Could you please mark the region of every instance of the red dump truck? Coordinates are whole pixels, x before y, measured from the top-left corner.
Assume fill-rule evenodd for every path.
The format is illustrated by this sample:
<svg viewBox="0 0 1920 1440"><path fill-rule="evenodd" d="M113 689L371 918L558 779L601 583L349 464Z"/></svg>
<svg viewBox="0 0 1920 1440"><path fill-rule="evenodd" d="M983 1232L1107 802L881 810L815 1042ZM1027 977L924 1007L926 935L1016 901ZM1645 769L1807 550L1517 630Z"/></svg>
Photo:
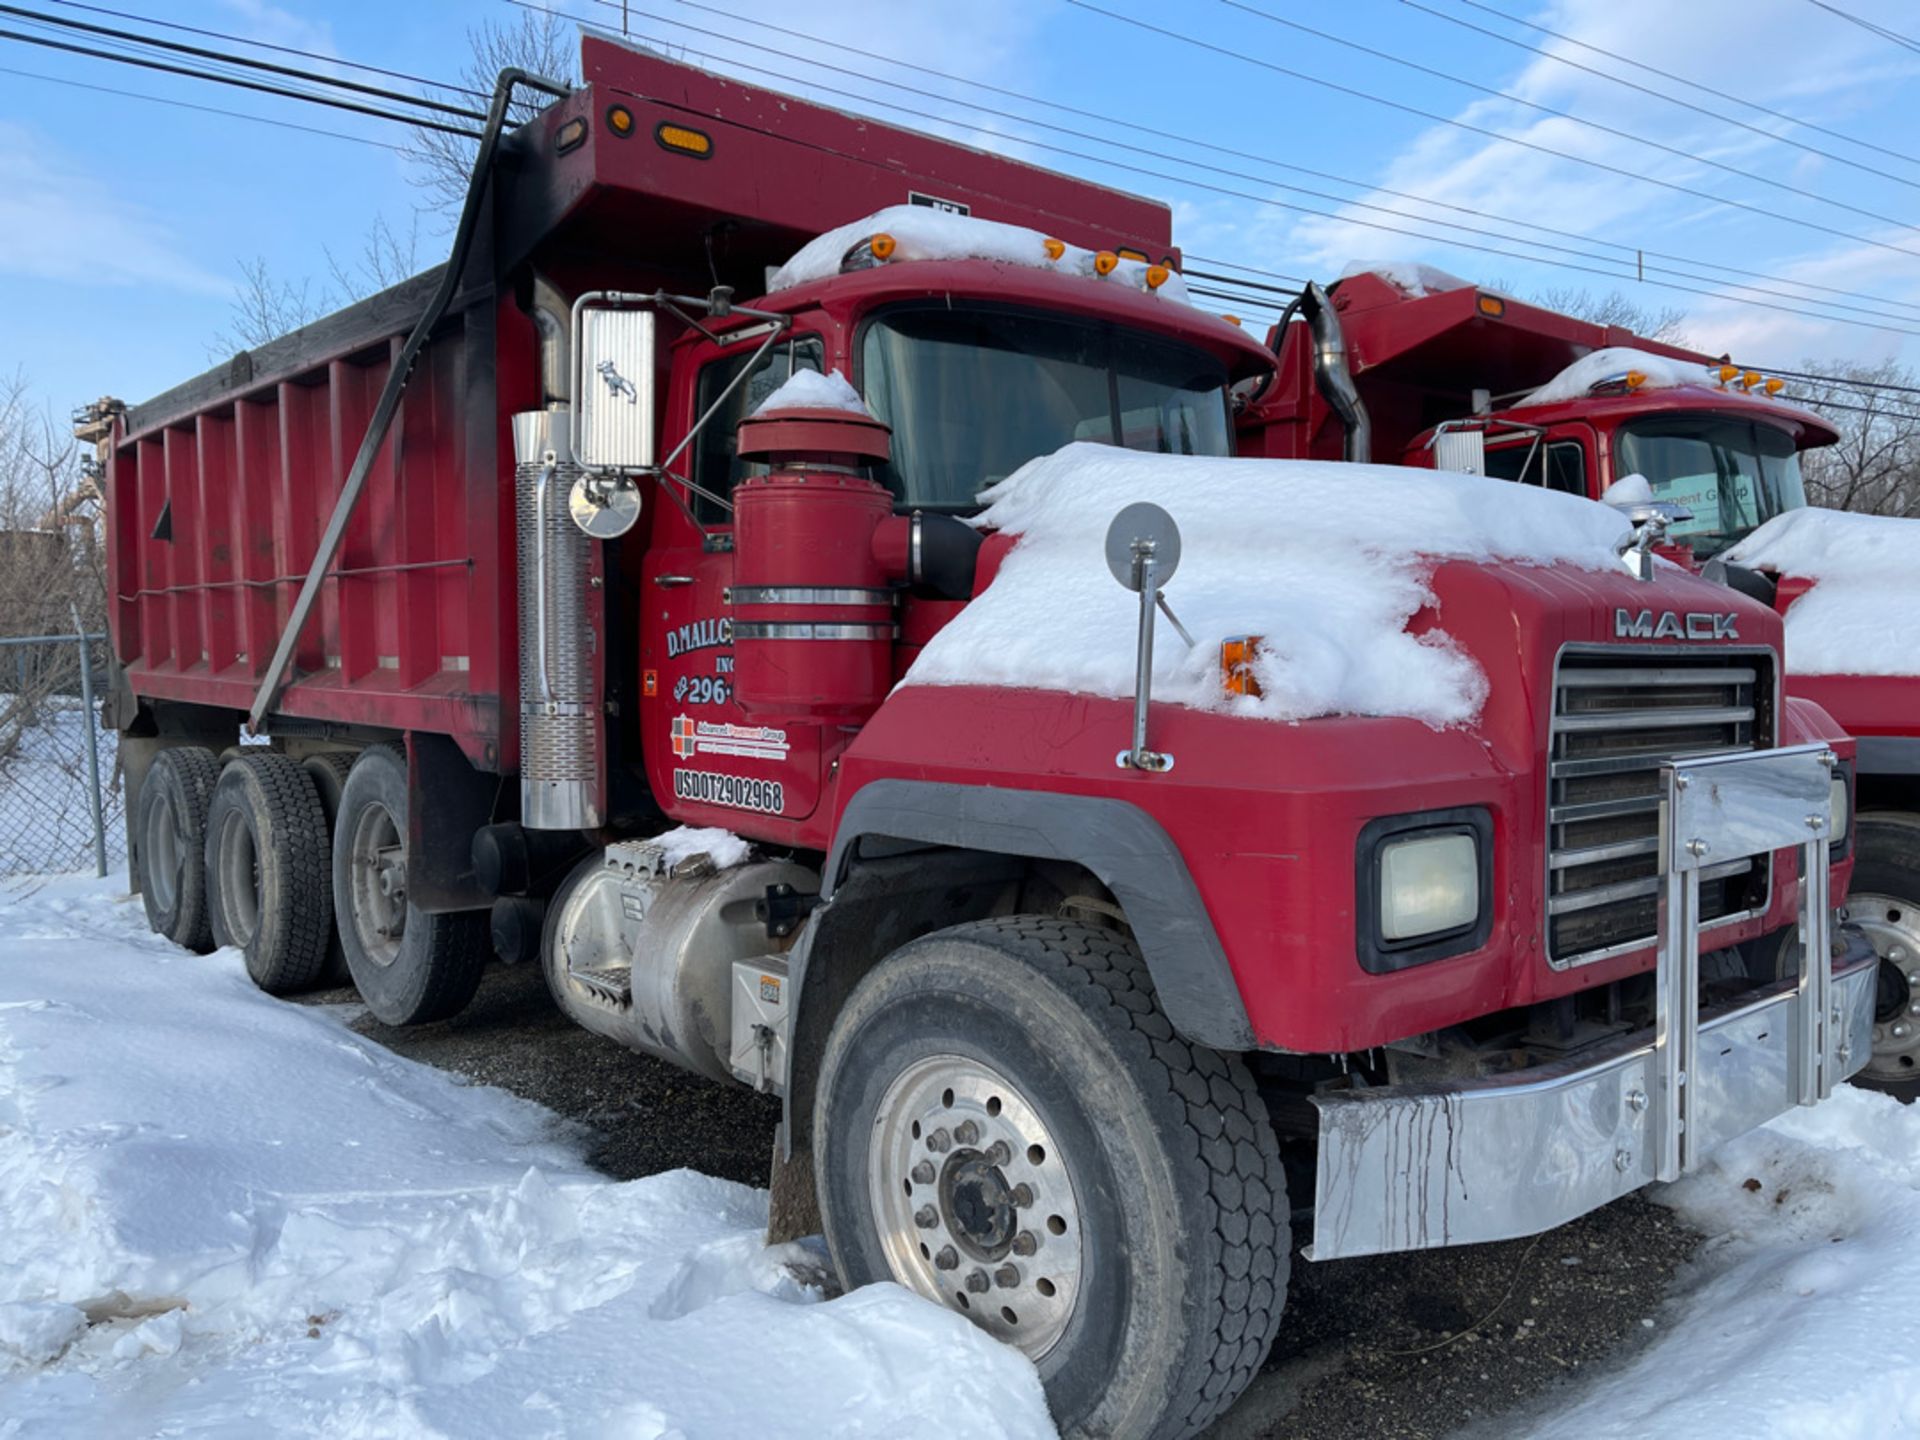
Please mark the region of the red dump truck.
<svg viewBox="0 0 1920 1440"><path fill-rule="evenodd" d="M895 686L927 646L989 594L1009 547L964 523L983 484L1077 439L1201 457L1232 452L1231 392L1272 369L1256 340L1180 301L1165 207L588 38L581 86L508 134L503 103L532 79L503 75L449 265L114 416L106 483L132 870L154 928L186 946L237 945L261 986L291 992L342 961L375 1015L397 1025L449 1016L472 995L488 951L543 964L558 1004L586 1028L705 1075L782 1094L772 1229L824 1235L847 1285L895 1279L1031 1355L1063 1431L1091 1436L1191 1435L1221 1413L1257 1371L1282 1318L1296 1211L1312 1211L1314 1260L1537 1233L1698 1161L1720 1140L1824 1095L1867 1057L1873 956L1831 917L1848 865L1829 845L1851 746L1818 707L1781 693L1781 621L1765 606L1684 574L1595 573L1453 561L1433 567L1417 629L1445 628L1488 692L1471 725L1335 714L1290 725L1205 707L1123 698L971 683ZM893 205L1028 229L1021 257L925 255L880 225L835 229ZM1146 649L1174 537L1151 513L1115 526ZM850 377L864 403L764 407L806 370ZM1658 617L1646 637L1616 630L1622 612Z"/></svg>
<svg viewBox="0 0 1920 1440"><path fill-rule="evenodd" d="M1678 504L1691 513L1669 527L1664 553L1785 612L1809 588L1804 577L1764 574L1727 563L1723 555L1767 521L1806 505L1798 455L1839 438L1829 422L1783 395L1785 383L1703 353L1534 306L1411 264L1352 274L1325 289L1312 285L1268 339L1278 358L1273 380L1249 385L1239 417L1243 452L1290 458L1367 459L1480 473L1600 498L1616 478L1640 473L1657 501ZM1858 1080L1910 1102L1920 1095L1920 727L1920 679L1897 674L1805 674L1790 653L1787 692L1816 702L1856 739L1856 871L1847 909L1881 956L1872 1056ZM1622 638L1637 634L1642 614L1635 610Z"/></svg>

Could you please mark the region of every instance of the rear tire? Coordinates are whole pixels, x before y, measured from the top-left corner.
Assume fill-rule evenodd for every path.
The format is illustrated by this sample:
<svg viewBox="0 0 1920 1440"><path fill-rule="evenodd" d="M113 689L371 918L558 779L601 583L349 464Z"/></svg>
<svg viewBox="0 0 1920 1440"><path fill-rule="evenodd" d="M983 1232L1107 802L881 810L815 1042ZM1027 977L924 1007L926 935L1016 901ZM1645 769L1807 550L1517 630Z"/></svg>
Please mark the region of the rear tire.
<svg viewBox="0 0 1920 1440"><path fill-rule="evenodd" d="M1862 927L1881 959L1871 1059L1851 1083L1889 1094L1909 1105L1920 1097L1920 1016L1913 1009L1920 1001L1920 815L1898 812L1866 812L1857 817L1855 833L1856 862L1846 908L1848 919Z"/></svg>
<svg viewBox="0 0 1920 1440"><path fill-rule="evenodd" d="M332 751L311 755L300 763L314 783L325 819L329 845L327 868L329 889L331 870L331 840L337 820L341 796L355 756L346 752ZM315 984L326 988L349 986L352 982L337 921L330 929L326 962Z"/></svg>
<svg viewBox="0 0 1920 1440"><path fill-rule="evenodd" d="M212 949L205 856L208 809L219 775L219 762L209 749L189 746L164 749L156 756L141 785L136 802L134 833L138 838L137 878L150 929L183 947L203 954Z"/></svg>
<svg viewBox="0 0 1920 1440"><path fill-rule="evenodd" d="M407 897L408 775L405 757L392 745L378 745L363 751L350 769L334 830L332 889L339 934L355 986L375 1018L390 1026L410 1026L448 1018L463 1009L478 988L489 945L486 911L433 914L418 910Z"/></svg>
<svg viewBox="0 0 1920 1440"><path fill-rule="evenodd" d="M1117 932L1051 919L1018 917L957 926L902 947L863 978L836 1019L820 1065L813 1118L816 1183L829 1248L848 1287L894 1279L1025 1350L1037 1364L1055 1421L1066 1436L1191 1436L1217 1418L1253 1379L1281 1320L1290 1259L1289 1213L1278 1146L1257 1088L1240 1060L1180 1040L1159 1008L1137 947Z"/></svg>
<svg viewBox="0 0 1920 1440"><path fill-rule="evenodd" d="M257 750L234 757L222 770L209 809L206 849L210 919L214 942L242 950L249 977L268 994L290 995L311 987L324 967L327 943L333 928L327 833L319 799L309 776L297 762L275 752Z"/></svg>

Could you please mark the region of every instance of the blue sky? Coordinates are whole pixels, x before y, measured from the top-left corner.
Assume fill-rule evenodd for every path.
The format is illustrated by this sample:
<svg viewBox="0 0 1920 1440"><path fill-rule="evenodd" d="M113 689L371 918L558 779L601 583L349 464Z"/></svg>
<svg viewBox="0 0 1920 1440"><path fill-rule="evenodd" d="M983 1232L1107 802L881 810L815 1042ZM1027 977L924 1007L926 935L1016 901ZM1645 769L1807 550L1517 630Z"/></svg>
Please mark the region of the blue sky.
<svg viewBox="0 0 1920 1440"><path fill-rule="evenodd" d="M671 41L713 68L761 65L812 84L741 75L919 128L941 127L877 104L886 100L949 118L949 133L1173 202L1177 238L1189 251L1292 275L1333 278L1352 260L1417 259L1528 295L1548 286L1623 290L1641 304L1682 308L1690 340L1756 362L1790 366L1805 357L1920 359L1920 143L1912 124L1920 55L1805 0L1193 0L1173 5L1129 0L972 0L968 3L628 0L633 34ZM0 371L21 367L40 396L60 410L106 391L137 401L208 366L213 337L228 327L241 262L261 258L285 282L327 285L328 250L347 261L379 218L403 233L423 201L390 124L0 39ZM469 55L468 27L521 15L508 0L197 0L96 0L110 8L449 79ZM1920 14L1900 0L1834 0L1846 12L1920 37ZM1704 115L1497 39L1528 43L1690 100ZM336 132L319 135L78 88L84 83ZM1801 125L1621 64L1570 42L1582 41L1791 117ZM981 92L978 81L1129 123L1138 130ZM543 0L617 29L620 5L603 0ZM1748 304L1633 281L1633 249L1646 250L1650 279L1741 296ZM420 225L420 264L439 259L445 226L431 214ZM834 49L836 43L938 69L949 81ZM903 89L815 70L822 60L902 83ZM30 7L109 25L123 22L45 0ZM1560 269L1553 262L1624 271L1624 280ZM44 27L0 16L0 28L50 35ZM1600 255L1600 260L1530 247L1528 240ZM753 22L770 21L827 43L774 33ZM1090 133L1094 140L1047 131L1036 119ZM1519 96L1537 109L1491 96L1460 81ZM1424 74L1354 46L1419 63ZM1439 219L1493 233L1446 231Z"/></svg>

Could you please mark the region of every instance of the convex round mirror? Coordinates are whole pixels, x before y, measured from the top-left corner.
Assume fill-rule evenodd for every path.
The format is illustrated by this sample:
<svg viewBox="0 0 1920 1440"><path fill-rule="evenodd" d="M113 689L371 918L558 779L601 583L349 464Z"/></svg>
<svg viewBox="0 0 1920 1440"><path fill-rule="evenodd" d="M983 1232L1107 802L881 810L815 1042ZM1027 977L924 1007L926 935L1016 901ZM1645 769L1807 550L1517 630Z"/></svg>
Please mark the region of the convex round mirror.
<svg viewBox="0 0 1920 1440"><path fill-rule="evenodd" d="M1161 506L1145 501L1129 504L1115 515L1106 536L1105 551L1108 566L1115 579L1129 590L1139 591L1143 584L1140 561L1150 557L1154 563L1156 585L1164 585L1176 573L1181 557L1181 536L1174 519Z"/></svg>

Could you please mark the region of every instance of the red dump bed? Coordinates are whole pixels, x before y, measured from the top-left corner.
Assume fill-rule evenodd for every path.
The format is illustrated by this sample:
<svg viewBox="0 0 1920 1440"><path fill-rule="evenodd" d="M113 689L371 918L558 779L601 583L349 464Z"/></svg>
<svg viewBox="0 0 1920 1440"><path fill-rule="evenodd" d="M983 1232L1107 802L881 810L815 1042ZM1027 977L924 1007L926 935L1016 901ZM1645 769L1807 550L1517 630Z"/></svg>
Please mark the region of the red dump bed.
<svg viewBox="0 0 1920 1440"><path fill-rule="evenodd" d="M505 141L483 226L459 293L422 357L295 655L295 673L273 711L283 732L293 719L447 733L485 770L517 766L516 595L510 414L541 404L535 332L523 306L535 268L570 292L599 287L704 292L717 276L745 298L760 293L766 272L814 234L891 204L934 201L1057 234L1072 243L1171 254L1165 206L992 155L771 93L595 37L583 43L585 86ZM250 705L347 474L395 354L435 286L432 272L251 352L127 412L108 468L113 644L136 694L243 711ZM712 142L702 158L660 145L655 131L666 123L696 128ZM584 118L586 139L560 153L563 126ZM608 120L616 104L633 119L621 135Z"/></svg>

